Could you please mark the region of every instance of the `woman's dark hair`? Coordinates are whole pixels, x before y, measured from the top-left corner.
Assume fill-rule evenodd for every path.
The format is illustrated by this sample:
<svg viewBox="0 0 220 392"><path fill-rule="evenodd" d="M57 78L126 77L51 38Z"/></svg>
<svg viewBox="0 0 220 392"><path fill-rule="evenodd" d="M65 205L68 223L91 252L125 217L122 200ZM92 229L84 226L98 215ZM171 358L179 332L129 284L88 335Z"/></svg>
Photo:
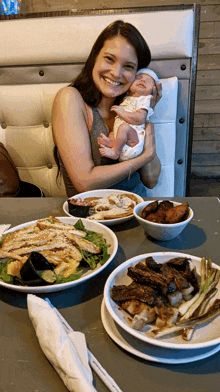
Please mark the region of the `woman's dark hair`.
<svg viewBox="0 0 220 392"><path fill-rule="evenodd" d="M106 27L99 36L94 44L89 56L84 67L79 75L70 85L75 87L81 94L84 100L89 106L94 107L98 106L100 102L101 98L101 94L95 85L93 81L92 74L95 62L97 57L104 45L106 40L111 39L118 35L123 37L133 46L136 51L137 56L138 60L138 69L144 68L148 66L151 60L151 53L149 48L145 40L138 30L132 24L125 22L121 20L117 20ZM116 102L117 104L122 97L118 97Z"/></svg>

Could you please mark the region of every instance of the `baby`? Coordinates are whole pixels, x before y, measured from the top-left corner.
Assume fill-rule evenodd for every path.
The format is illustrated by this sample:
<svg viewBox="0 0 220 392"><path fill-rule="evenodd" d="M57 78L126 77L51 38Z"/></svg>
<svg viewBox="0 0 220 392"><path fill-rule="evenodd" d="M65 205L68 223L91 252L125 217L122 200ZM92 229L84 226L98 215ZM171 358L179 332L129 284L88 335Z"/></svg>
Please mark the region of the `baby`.
<svg viewBox="0 0 220 392"><path fill-rule="evenodd" d="M146 122L153 113L153 110L150 106L150 101L152 97L152 89L159 80L155 72L147 68L143 68L138 71L135 79L131 86L127 95L119 106L113 105L111 109L112 111L116 112L117 115L115 119L113 131L109 133L109 138L102 134L97 140L100 147L99 151L101 155L115 160L118 159L121 161L131 159L141 154L144 144Z"/></svg>

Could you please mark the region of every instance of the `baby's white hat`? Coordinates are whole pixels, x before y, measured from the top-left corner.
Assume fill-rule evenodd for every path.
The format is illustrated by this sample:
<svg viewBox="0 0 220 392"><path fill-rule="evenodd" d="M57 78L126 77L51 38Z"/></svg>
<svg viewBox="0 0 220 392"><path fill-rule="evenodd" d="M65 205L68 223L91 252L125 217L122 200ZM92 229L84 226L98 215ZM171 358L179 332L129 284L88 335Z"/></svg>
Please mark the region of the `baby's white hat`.
<svg viewBox="0 0 220 392"><path fill-rule="evenodd" d="M155 72L148 68L143 68L139 70L138 69L137 74L141 74L142 73L147 74L152 77L155 81L157 84L159 81L159 79Z"/></svg>

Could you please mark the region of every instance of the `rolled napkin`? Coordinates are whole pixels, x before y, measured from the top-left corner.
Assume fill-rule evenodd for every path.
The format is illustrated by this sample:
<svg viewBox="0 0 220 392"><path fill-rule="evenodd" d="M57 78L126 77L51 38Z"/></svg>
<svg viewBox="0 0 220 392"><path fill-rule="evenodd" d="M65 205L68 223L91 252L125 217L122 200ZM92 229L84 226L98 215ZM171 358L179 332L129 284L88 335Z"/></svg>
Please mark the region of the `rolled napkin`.
<svg viewBox="0 0 220 392"><path fill-rule="evenodd" d="M43 299L31 294L27 294L27 303L29 315L34 327L42 350L61 378L70 392L97 392L93 385L93 377L89 362L85 337L84 333L72 331L73 332L68 333L53 308Z"/></svg>

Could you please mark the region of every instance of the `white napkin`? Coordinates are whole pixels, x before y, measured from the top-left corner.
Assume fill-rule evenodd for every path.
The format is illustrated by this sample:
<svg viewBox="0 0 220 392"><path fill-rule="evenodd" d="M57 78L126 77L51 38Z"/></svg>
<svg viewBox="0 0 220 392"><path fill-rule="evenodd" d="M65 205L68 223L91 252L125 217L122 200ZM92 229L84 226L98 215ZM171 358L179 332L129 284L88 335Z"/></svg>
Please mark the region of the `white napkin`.
<svg viewBox="0 0 220 392"><path fill-rule="evenodd" d="M91 369L89 365L86 342L85 337L83 333L74 331L67 333L62 323L56 313L46 301L32 294L27 294L27 302L29 315L35 329L42 350L53 366L65 384L69 391L74 392L97 392L92 383L93 381L93 377Z"/></svg>

